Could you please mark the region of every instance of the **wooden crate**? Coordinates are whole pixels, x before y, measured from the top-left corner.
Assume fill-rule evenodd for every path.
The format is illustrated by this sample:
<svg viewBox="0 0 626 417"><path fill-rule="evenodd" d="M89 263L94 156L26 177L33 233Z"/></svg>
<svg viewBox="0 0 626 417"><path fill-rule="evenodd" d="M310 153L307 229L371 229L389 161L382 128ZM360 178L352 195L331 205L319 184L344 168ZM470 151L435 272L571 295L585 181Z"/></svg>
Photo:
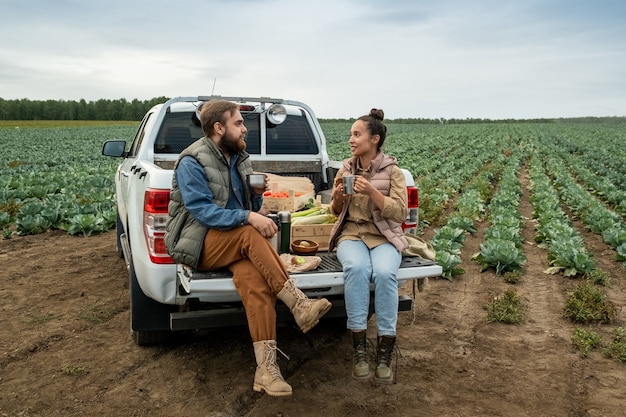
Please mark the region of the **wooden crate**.
<svg viewBox="0 0 626 417"><path fill-rule="evenodd" d="M314 191L307 192L299 196L295 194L303 191L299 191L291 189L287 191L289 197L283 198L276 198L264 196L263 199L263 203L262 207L273 213L284 211L294 212L303 209L308 204L310 199L314 199L315 197Z"/></svg>
<svg viewBox="0 0 626 417"><path fill-rule="evenodd" d="M263 203L262 207L267 210L274 213L281 211L286 211L295 212L302 209L308 204L311 199L315 199L314 187L311 181L307 178L301 178L279 177L274 175L270 175L270 189L273 193L280 191L287 192L288 197L284 198L280 198L265 196L263 198ZM301 195L296 196L297 193Z"/></svg>
<svg viewBox="0 0 626 417"><path fill-rule="evenodd" d="M334 224L317 224L315 225L292 225L290 237L291 243L295 240L306 239L318 243L320 251L327 251L329 238Z"/></svg>

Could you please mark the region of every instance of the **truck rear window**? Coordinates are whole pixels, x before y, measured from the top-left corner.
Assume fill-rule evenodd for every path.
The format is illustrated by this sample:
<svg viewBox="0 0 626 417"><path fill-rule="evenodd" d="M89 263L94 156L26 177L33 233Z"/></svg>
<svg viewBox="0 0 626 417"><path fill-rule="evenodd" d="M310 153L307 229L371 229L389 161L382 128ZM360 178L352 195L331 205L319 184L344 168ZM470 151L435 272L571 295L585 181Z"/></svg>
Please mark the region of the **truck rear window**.
<svg viewBox="0 0 626 417"><path fill-rule="evenodd" d="M266 154L271 155L300 154L318 154L319 150L315 138L305 117L294 115L288 115L287 119L281 124L276 126L268 125L266 132ZM244 114L244 122L248 130L246 137L247 148L247 152L251 154L261 154L261 145L259 115L258 113Z"/></svg>
<svg viewBox="0 0 626 417"><path fill-rule="evenodd" d="M314 155L319 153L318 145L305 117L294 115L288 115L287 120L278 126L268 125L266 132L266 154L271 155L301 154L310 154ZM154 153L177 154L204 135L201 128L193 124L191 117L191 112L166 113L165 119L158 133L154 146ZM245 138L247 145L246 151L251 154L261 154L260 115L256 113L243 113L244 122L248 131Z"/></svg>
<svg viewBox="0 0 626 417"><path fill-rule="evenodd" d="M193 124L191 117L192 112L178 112L176 113L167 113L158 133L154 146L154 153L178 154L189 145L205 135L201 128Z"/></svg>

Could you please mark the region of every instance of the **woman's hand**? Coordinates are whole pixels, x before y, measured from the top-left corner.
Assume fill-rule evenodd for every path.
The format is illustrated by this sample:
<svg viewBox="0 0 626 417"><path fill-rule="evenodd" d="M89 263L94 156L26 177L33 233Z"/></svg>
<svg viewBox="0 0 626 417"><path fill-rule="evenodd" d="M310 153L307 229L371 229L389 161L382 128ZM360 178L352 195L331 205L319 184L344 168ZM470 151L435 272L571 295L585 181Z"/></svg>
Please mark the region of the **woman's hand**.
<svg viewBox="0 0 626 417"><path fill-rule="evenodd" d="M378 209L382 210L384 206L384 197L382 193L372 185L370 181L365 178L361 176L356 176L353 189L354 189L355 193L359 193L368 196L373 203Z"/></svg>
<svg viewBox="0 0 626 417"><path fill-rule="evenodd" d="M377 191L373 185L365 178L356 174L353 188L355 193L358 193L366 195L371 196L373 192Z"/></svg>
<svg viewBox="0 0 626 417"><path fill-rule="evenodd" d="M336 181L331 196L331 208L334 213L341 213L343 206L347 200L348 196L344 194L344 189L343 185L341 181Z"/></svg>
<svg viewBox="0 0 626 417"><path fill-rule="evenodd" d="M343 184L340 182L336 184L331 197L334 200L340 201L344 199L344 192L343 194L344 189Z"/></svg>

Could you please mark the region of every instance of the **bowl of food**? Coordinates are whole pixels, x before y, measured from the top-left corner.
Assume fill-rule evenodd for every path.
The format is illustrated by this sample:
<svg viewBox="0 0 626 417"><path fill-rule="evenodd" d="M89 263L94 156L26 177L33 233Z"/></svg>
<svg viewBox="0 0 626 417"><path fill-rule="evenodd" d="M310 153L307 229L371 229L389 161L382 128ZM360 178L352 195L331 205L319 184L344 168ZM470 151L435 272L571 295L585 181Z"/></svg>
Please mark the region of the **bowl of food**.
<svg viewBox="0 0 626 417"><path fill-rule="evenodd" d="M292 252L296 255L305 256L312 256L316 254L319 248L318 243L308 240L294 240L291 244L291 248Z"/></svg>

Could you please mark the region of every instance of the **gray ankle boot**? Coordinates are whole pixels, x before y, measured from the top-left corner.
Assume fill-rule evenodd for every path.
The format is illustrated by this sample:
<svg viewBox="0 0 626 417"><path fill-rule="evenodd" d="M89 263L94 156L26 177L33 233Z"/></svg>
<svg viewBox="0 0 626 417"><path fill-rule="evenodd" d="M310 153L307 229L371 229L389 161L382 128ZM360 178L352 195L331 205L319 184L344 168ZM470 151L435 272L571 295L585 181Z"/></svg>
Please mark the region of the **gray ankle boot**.
<svg viewBox="0 0 626 417"><path fill-rule="evenodd" d="M365 330L360 332L352 332L354 356L354 362L352 370L352 377L359 380L367 379L371 376L368 362L367 361L367 342Z"/></svg>
<svg viewBox="0 0 626 417"><path fill-rule="evenodd" d="M392 368L391 370L392 355L395 344L396 338L395 336L382 336L378 338L377 355L377 366L374 378L376 382L386 384L392 384L394 381L394 376Z"/></svg>

